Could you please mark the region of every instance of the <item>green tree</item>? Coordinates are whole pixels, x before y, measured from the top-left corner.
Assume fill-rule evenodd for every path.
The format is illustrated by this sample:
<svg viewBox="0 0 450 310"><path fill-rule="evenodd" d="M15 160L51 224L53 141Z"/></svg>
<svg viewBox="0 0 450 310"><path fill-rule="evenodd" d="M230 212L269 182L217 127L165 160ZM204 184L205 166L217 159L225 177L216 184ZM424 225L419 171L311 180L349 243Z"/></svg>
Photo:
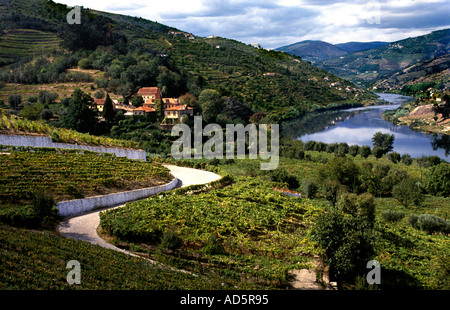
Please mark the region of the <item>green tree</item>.
<svg viewBox="0 0 450 310"><path fill-rule="evenodd" d="M10 97L9 95L8 101L9 105L12 109L16 110L18 109L20 104L22 103L22 99L21 95L11 95Z"/></svg>
<svg viewBox="0 0 450 310"><path fill-rule="evenodd" d="M114 108L113 103L109 95L110 94L107 94L105 99L104 106L103 110L102 115L107 122L111 122L113 121L115 116L115 112Z"/></svg>
<svg viewBox="0 0 450 310"><path fill-rule="evenodd" d="M359 152L358 152L361 157L366 158L371 155L371 150L369 146L362 146L359 150Z"/></svg>
<svg viewBox="0 0 450 310"><path fill-rule="evenodd" d="M442 163L431 167L425 177L424 184L426 190L431 194L436 196L440 196L449 197L450 195L450 165L446 163Z"/></svg>
<svg viewBox="0 0 450 310"><path fill-rule="evenodd" d="M207 89L202 91L199 97L199 102L201 106L203 119L206 123L215 123L217 115L221 113L223 109L224 105L223 99L218 91L210 89Z"/></svg>
<svg viewBox="0 0 450 310"><path fill-rule="evenodd" d="M337 181L335 180L326 180L322 183L321 187L321 191L327 201L328 201L334 206L335 206L341 194L342 194L346 191L345 186L344 186Z"/></svg>
<svg viewBox="0 0 450 310"><path fill-rule="evenodd" d="M395 138L395 136L394 135L384 134L381 132L376 132L372 138L372 140L374 148L381 148L383 153L383 155L393 150L393 146Z"/></svg>
<svg viewBox="0 0 450 310"><path fill-rule="evenodd" d="M142 96L138 95L134 97L131 101L132 105L137 108L143 106L143 105L145 102L145 101Z"/></svg>
<svg viewBox="0 0 450 310"><path fill-rule="evenodd" d="M445 94L442 99L442 103L440 104L434 104L433 107L433 111L437 117L438 114L441 114L443 119L446 119L450 117L450 99L448 94Z"/></svg>
<svg viewBox="0 0 450 310"><path fill-rule="evenodd" d="M94 103L94 99L88 94L86 94L78 88L74 90L74 91L67 107L66 112L62 117L61 124L64 128L73 129L79 132L86 133L92 133L96 130L97 120L97 114Z"/></svg>
<svg viewBox="0 0 450 310"><path fill-rule="evenodd" d="M388 154L388 159L394 163L396 163L400 161L401 157L402 156L398 153L396 152L392 152Z"/></svg>
<svg viewBox="0 0 450 310"><path fill-rule="evenodd" d="M161 122L164 120L164 105L162 100L160 99L156 99L155 102L155 109L158 121Z"/></svg>
<svg viewBox="0 0 450 310"><path fill-rule="evenodd" d="M424 197L420 188L417 186L416 181L409 177L405 178L393 187L393 195L396 200L405 207L408 207L412 203L419 205L423 201Z"/></svg>
<svg viewBox="0 0 450 310"><path fill-rule="evenodd" d="M373 148L372 153L375 157L375 158L379 159L380 158L385 154L385 150L381 147L377 146Z"/></svg>
<svg viewBox="0 0 450 310"><path fill-rule="evenodd" d="M355 282L356 277L366 274L366 265L369 260L373 259L375 234L373 229L373 225L364 217L358 216L358 212L354 214L347 213L338 208L330 208L317 219L316 224L312 230L311 236L312 240L317 242L318 246L323 249L324 258L329 268L330 281L337 281L338 288L342 288L344 283L350 284Z"/></svg>
<svg viewBox="0 0 450 310"><path fill-rule="evenodd" d="M318 170L319 180L322 182L327 179L337 181L341 184L346 186L349 190L354 191L357 187L359 183L359 175L360 171L359 166L355 164L351 158L345 157L335 157L330 160Z"/></svg>
<svg viewBox="0 0 450 310"><path fill-rule="evenodd" d="M43 112L44 108L42 104L28 104L22 109L21 114L21 116L30 120L37 120L41 118L42 110Z"/></svg>
<svg viewBox="0 0 450 310"><path fill-rule="evenodd" d="M318 186L315 181L308 179L303 179L302 182L302 190L305 195L309 198L311 199L314 198L318 190Z"/></svg>

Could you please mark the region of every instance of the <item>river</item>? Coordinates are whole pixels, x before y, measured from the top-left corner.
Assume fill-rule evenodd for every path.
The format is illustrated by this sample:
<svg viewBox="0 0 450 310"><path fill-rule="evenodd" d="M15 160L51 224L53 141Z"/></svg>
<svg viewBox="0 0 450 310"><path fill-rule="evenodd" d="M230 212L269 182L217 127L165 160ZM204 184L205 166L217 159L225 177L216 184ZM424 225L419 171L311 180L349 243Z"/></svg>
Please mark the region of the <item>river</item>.
<svg viewBox="0 0 450 310"><path fill-rule="evenodd" d="M396 109L404 103L414 99L410 97L393 94L377 94L383 99L391 104L324 112L308 115L297 120L291 121L283 125L282 130L285 135L301 140L305 142L310 140L327 143L338 143L345 142L349 145L366 145L373 147L371 139L376 132L380 132L395 135L394 150L402 155L407 153L413 157L418 158L424 156L437 156L447 161L450 154L449 140L449 136L433 135L415 131L406 126L399 126L385 120L382 117L383 112L387 110Z"/></svg>

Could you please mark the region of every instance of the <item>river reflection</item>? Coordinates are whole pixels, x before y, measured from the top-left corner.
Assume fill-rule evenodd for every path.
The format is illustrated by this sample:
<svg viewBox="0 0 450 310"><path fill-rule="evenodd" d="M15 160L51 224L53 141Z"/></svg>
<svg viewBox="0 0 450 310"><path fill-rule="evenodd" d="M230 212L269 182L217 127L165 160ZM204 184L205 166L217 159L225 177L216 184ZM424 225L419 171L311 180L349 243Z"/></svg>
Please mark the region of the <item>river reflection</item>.
<svg viewBox="0 0 450 310"><path fill-rule="evenodd" d="M379 94L380 97L386 101L390 102L393 104L359 108L336 111L332 111L309 115L300 119L283 124L283 134L287 136L301 140L305 142L310 140L327 143L341 142L345 142L349 145L355 144L360 146L367 145L372 147L372 143L371 139L376 132L380 132L395 135L394 151L403 154L407 153L414 157L429 156L434 155L446 160L448 159L450 147L450 142L448 136L432 135L414 131L407 126L398 126L382 119L382 113L387 110L395 109L405 102L413 99L410 97L392 94Z"/></svg>

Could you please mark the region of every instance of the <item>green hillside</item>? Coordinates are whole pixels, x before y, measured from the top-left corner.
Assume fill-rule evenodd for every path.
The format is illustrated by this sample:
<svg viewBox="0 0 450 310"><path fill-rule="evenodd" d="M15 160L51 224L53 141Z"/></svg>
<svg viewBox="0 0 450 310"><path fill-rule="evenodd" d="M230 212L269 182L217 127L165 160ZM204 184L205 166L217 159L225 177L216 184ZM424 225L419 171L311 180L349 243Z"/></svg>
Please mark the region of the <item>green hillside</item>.
<svg viewBox="0 0 450 310"><path fill-rule="evenodd" d="M450 29L446 29L433 32L427 35L401 40L379 48L349 54L336 58L326 60L318 64L319 67L343 78L348 79L354 82L366 83L371 85L378 80L386 78L398 71L406 68L418 62L438 57L449 53Z"/></svg>
<svg viewBox="0 0 450 310"><path fill-rule="evenodd" d="M82 10L82 26L66 24L66 16L71 8L49 1L35 0L31 1L17 0L10 0L11 13L2 15L0 20L5 33L17 33L19 25L24 24L36 35L47 36L44 44L36 37L28 47L27 58L19 59L26 64L11 73L0 74L4 83L13 83L16 76L20 76L22 70L29 74L43 75L37 71L55 71L53 75L49 73L43 78L24 79L23 83L35 84L40 80L46 83L60 81L56 78L65 70L76 67L76 62L84 61L85 69L98 69L105 72L107 77L97 86L111 93L123 95L126 99L131 99L139 88L145 86L159 86L167 97L175 97L188 93L198 96L202 90L210 88L218 90L223 96L234 96L253 107L253 112L263 112L270 115L270 119L277 121L284 118L299 116L316 108L353 103L363 104L373 102L376 96L361 89L350 95L345 89L350 83L285 53L260 49L236 41L223 38L203 38L150 21L133 17L89 10ZM25 62L42 56L42 45L46 54L55 48L56 34L64 50L57 51L57 55L73 60L58 67L39 67L34 70ZM7 36L5 48L16 48L21 45ZM153 71L152 75L143 77L140 70L145 71L144 66ZM341 88L329 87L332 82L340 82ZM17 23L17 19L28 22ZM6 1L0 4L4 9ZM41 51L35 54L31 51Z"/></svg>

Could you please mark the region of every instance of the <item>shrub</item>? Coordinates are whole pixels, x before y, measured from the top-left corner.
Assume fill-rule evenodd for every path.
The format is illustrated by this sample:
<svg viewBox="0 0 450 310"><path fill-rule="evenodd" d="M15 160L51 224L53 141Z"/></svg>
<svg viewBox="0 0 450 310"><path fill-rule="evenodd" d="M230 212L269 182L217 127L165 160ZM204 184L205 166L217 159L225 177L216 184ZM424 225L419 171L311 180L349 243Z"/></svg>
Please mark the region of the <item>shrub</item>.
<svg viewBox="0 0 450 310"><path fill-rule="evenodd" d="M337 181L335 180L326 180L322 183L321 187L321 191L324 196L328 202L329 201L333 206L335 206L337 202L340 195L345 192L345 186L344 186Z"/></svg>
<svg viewBox="0 0 450 310"><path fill-rule="evenodd" d="M440 164L441 163L441 159L437 156L430 156L426 159L428 160L429 166L435 166Z"/></svg>
<svg viewBox="0 0 450 310"><path fill-rule="evenodd" d="M412 164L413 161L410 155L408 154L403 154L405 155L401 156L401 162L406 165L408 165L408 166Z"/></svg>
<svg viewBox="0 0 450 310"><path fill-rule="evenodd" d="M418 215L410 214L408 217L408 222L412 227L423 230L430 234L435 233L441 233L450 234L450 221L448 221L435 215L425 214Z"/></svg>
<svg viewBox="0 0 450 310"><path fill-rule="evenodd" d="M337 151L338 145L339 147L338 143L331 143L333 144L328 144L325 150L328 153L335 153L333 152Z"/></svg>
<svg viewBox="0 0 450 310"><path fill-rule="evenodd" d="M423 201L424 197L420 188L417 186L415 181L411 178L405 178L393 187L393 195L396 200L404 206L407 207L412 203L419 205Z"/></svg>
<svg viewBox="0 0 450 310"><path fill-rule="evenodd" d="M302 182L302 190L305 195L309 198L311 199L314 198L318 190L318 185L312 180L308 179L304 179Z"/></svg>
<svg viewBox="0 0 450 310"><path fill-rule="evenodd" d="M400 161L401 157L399 153L395 152L392 152L388 154L388 159L394 163L396 163Z"/></svg>
<svg viewBox="0 0 450 310"><path fill-rule="evenodd" d="M442 196L446 197L450 196L450 165L445 163L441 163L441 164L431 167L428 173L425 177L424 181L425 189L431 194L437 196Z"/></svg>
<svg viewBox="0 0 450 310"><path fill-rule="evenodd" d="M169 232L164 233L161 243L164 249L173 250L177 249L181 247L183 242L176 232L172 231L167 231Z"/></svg>
<svg viewBox="0 0 450 310"><path fill-rule="evenodd" d="M299 187L299 183L297 178L293 175L292 175L287 171L283 168L277 168L277 169L273 171L271 177L272 181L282 183L287 183L290 189L295 189Z"/></svg>
<svg viewBox="0 0 450 310"><path fill-rule="evenodd" d="M351 193L343 193L338 202L338 208L343 212L349 214L353 216L363 218L361 219L366 219L370 226L373 226L374 221L375 217L375 204L373 196L371 194L365 193L359 196L355 194Z"/></svg>
<svg viewBox="0 0 450 310"><path fill-rule="evenodd" d="M388 210L384 210L381 215L384 221L389 222L397 222L404 218L405 214L404 212L400 211Z"/></svg>
<svg viewBox="0 0 450 310"><path fill-rule="evenodd" d="M357 145L351 145L349 148L349 152L348 150L349 155L353 156L354 157L358 154L360 147Z"/></svg>
<svg viewBox="0 0 450 310"><path fill-rule="evenodd" d="M377 159L381 158L385 153L385 151L382 147L378 147L378 146L373 148L372 153Z"/></svg>
<svg viewBox="0 0 450 310"><path fill-rule="evenodd" d="M359 150L359 155L361 155L361 157L366 158L371 155L371 150L369 146L362 146Z"/></svg>
<svg viewBox="0 0 450 310"><path fill-rule="evenodd" d="M347 143L339 143L338 147L335 150L335 154L338 156L342 157L349 153L349 147Z"/></svg>
<svg viewBox="0 0 450 310"><path fill-rule="evenodd" d="M203 245L202 251L204 254L211 255L224 254L225 252L225 250L217 237L213 234L211 234L204 246Z"/></svg>
<svg viewBox="0 0 450 310"><path fill-rule="evenodd" d="M357 164L355 164L351 158L347 157L335 157L329 161L319 169L318 173L320 182L322 182L327 179L334 180L339 182L343 185L347 186L350 190L354 191L358 186L360 170Z"/></svg>
<svg viewBox="0 0 450 310"><path fill-rule="evenodd" d="M307 141L304 146L304 150L314 150L316 143L315 141Z"/></svg>
<svg viewBox="0 0 450 310"><path fill-rule="evenodd" d="M44 218L48 216L56 216L57 214L56 203L51 193L40 190L37 190L33 195L33 203L32 201L33 210L38 217Z"/></svg>

